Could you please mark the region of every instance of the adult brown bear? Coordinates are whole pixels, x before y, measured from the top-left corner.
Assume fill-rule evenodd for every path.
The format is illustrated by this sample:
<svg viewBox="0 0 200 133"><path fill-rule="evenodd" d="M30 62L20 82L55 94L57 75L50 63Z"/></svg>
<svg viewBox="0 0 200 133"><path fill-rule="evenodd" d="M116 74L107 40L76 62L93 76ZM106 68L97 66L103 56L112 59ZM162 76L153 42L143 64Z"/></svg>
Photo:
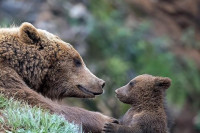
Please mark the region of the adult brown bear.
<svg viewBox="0 0 200 133"><path fill-rule="evenodd" d="M110 121L114 121L111 118L95 112L91 112L82 109L69 107L65 107L58 105L52 101L48 99L43 97L43 96L47 97L51 99L61 99L66 97L92 98L103 92L102 88L104 87L105 83L104 81L98 78L89 71L78 52L69 44L64 42L58 37L44 30L37 29L29 23L23 23L20 27L14 28L0 28L0 82L1 92L8 97L13 96L18 99L25 100L31 105L39 105L44 108L51 110L53 112L61 114L66 114L66 119L70 121L74 121L76 123L82 123L85 127L89 126L91 129L91 125L98 125L98 127L94 127L97 132L102 128L104 123ZM87 115L83 117L87 120L90 116L91 122L80 119L82 117L79 110L82 110ZM67 116L68 113L71 116Z"/></svg>

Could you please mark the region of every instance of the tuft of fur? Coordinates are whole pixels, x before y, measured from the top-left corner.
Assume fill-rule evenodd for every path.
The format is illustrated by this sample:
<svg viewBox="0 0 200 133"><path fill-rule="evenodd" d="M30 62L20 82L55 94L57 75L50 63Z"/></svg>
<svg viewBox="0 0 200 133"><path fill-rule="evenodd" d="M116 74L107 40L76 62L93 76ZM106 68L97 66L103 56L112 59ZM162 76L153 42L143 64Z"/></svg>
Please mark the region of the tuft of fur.
<svg viewBox="0 0 200 133"><path fill-rule="evenodd" d="M142 74L144 75L140 75L133 79L126 85L116 90L116 95L121 102L132 105L131 106L131 107L126 113L121 120L119 124L110 123L106 123L103 129L104 132L109 133L169 133L169 126L166 110L167 109L164 103L165 99L164 97L165 95L165 90L169 88L171 84L171 79L164 77L159 77L146 74Z"/></svg>

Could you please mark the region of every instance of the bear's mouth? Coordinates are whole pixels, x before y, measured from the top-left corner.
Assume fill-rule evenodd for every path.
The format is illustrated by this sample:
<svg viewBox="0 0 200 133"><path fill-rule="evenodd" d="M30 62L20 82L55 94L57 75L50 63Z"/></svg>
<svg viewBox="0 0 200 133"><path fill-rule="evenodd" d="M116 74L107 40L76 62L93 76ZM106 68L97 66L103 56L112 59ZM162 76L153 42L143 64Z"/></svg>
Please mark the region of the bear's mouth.
<svg viewBox="0 0 200 133"><path fill-rule="evenodd" d="M80 85L77 85L77 89L78 88L83 92L87 94L95 96L93 95L99 95L103 93L99 92L93 92Z"/></svg>

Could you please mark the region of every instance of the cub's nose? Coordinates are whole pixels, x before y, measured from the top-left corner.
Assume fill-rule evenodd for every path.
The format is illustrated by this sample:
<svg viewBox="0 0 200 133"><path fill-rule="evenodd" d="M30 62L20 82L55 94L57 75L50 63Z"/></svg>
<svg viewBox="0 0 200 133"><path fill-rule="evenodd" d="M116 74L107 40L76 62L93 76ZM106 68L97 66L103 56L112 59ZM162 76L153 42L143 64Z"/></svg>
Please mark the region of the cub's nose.
<svg viewBox="0 0 200 133"><path fill-rule="evenodd" d="M100 84L103 89L105 85L105 81L104 80L100 80Z"/></svg>

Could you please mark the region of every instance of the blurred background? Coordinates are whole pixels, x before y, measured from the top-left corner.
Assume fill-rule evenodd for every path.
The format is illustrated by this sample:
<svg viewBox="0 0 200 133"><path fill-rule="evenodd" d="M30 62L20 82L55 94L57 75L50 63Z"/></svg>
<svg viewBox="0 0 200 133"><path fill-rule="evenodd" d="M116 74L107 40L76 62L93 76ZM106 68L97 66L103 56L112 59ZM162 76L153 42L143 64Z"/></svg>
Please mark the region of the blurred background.
<svg viewBox="0 0 200 133"><path fill-rule="evenodd" d="M107 115L119 118L125 113L130 106L124 104L118 101L115 96L114 90L124 85L137 75L145 73L162 76L166 76L172 79L172 85L167 91L167 100L174 119L175 125L173 129L173 133L196 133L200 132L200 14L200 0L0 0L0 27L7 27L14 25L18 26L25 21L32 23L38 28L46 30L61 37L65 41L71 43L78 51L82 56L89 69L99 77L104 79L106 83L104 94L93 99L81 99L69 98L62 101L68 104L85 108L89 110L99 111Z"/></svg>

